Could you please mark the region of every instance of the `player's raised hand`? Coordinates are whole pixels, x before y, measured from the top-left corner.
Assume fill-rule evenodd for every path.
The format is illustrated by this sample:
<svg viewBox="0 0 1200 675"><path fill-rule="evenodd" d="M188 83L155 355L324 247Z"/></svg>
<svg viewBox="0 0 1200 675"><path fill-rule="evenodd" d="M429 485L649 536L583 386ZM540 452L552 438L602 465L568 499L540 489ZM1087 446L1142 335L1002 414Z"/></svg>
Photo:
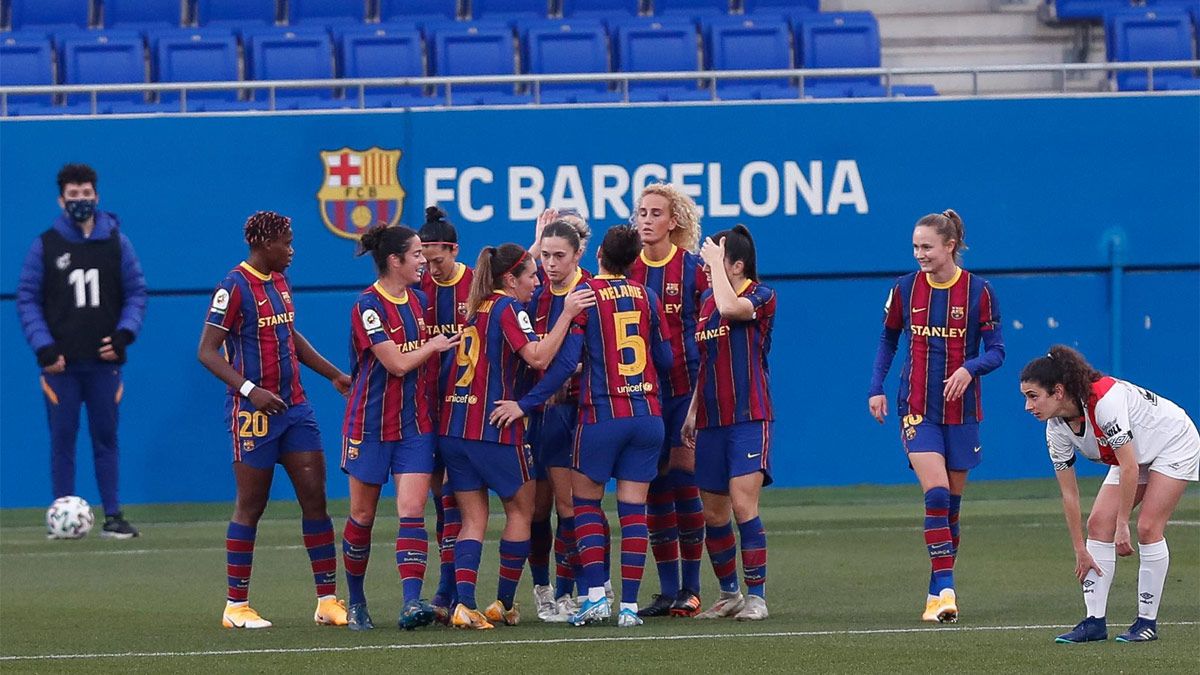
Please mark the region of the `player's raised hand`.
<svg viewBox="0 0 1200 675"><path fill-rule="evenodd" d="M714 242L712 238L708 236L705 240L700 250L700 257L710 268L723 265L725 258L725 239L723 236L718 242Z"/></svg>
<svg viewBox="0 0 1200 675"><path fill-rule="evenodd" d="M258 410L270 415L280 413L286 410L287 406L285 402L276 394L262 387L255 386L250 392L247 397L255 407Z"/></svg>
<svg viewBox="0 0 1200 675"><path fill-rule="evenodd" d="M569 294L564 301L564 307L563 311L570 317L574 317L584 310L595 306L596 300L594 292L589 289L580 289Z"/></svg>
<svg viewBox="0 0 1200 675"><path fill-rule="evenodd" d="M451 336L447 336L444 334L438 334L428 340L427 343L437 353L441 353L457 347L461 339L461 333L457 333Z"/></svg>
<svg viewBox="0 0 1200 675"><path fill-rule="evenodd" d="M961 398L967 387L973 379L969 371L963 367L959 367L944 382L944 396L947 401L955 401Z"/></svg>
<svg viewBox="0 0 1200 675"><path fill-rule="evenodd" d="M502 429L525 416L525 413L515 401L507 400L499 400L495 402L496 406L489 417L489 423L497 427Z"/></svg>
<svg viewBox="0 0 1200 675"><path fill-rule="evenodd" d="M539 216L536 222L535 229L535 240L540 242L544 228L556 219L558 214L556 209L551 208L546 208Z"/></svg>
<svg viewBox="0 0 1200 675"><path fill-rule="evenodd" d="M1079 582L1082 583L1090 571L1095 571L1098 576L1103 576L1103 571L1096 563L1092 556L1085 548L1076 552L1076 559L1075 574Z"/></svg>
<svg viewBox="0 0 1200 675"><path fill-rule="evenodd" d="M868 399L869 410L870 414L882 425L887 415L887 397L883 394L872 396Z"/></svg>

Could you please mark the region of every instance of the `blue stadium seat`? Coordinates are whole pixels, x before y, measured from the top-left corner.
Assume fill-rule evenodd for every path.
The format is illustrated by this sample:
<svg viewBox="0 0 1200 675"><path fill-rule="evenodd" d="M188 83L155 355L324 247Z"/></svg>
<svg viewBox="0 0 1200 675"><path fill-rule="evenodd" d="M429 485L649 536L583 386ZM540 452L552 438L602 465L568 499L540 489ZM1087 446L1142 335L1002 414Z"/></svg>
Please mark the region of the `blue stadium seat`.
<svg viewBox="0 0 1200 675"><path fill-rule="evenodd" d="M197 24L201 26L229 26L238 28L271 25L275 24L277 19L277 9L275 0L196 0L195 13Z"/></svg>
<svg viewBox="0 0 1200 675"><path fill-rule="evenodd" d="M487 75L504 75L515 74L515 53L512 31L503 24L443 24L430 29L432 36L432 69L434 74L448 76ZM514 86L507 84L454 85L451 90L451 105L521 104L530 102L532 98L527 94L514 93Z"/></svg>
<svg viewBox="0 0 1200 675"><path fill-rule="evenodd" d="M792 68L792 59L789 28L782 18L763 16L729 17L706 21L704 26L707 49L708 67L713 70L759 70ZM781 99L798 97L798 90L785 78L765 79L717 80L717 95L723 99Z"/></svg>
<svg viewBox="0 0 1200 675"><path fill-rule="evenodd" d="M520 27L524 52L524 64L527 72L544 74L559 73L610 73L608 37L602 24L596 20L581 19L575 20L531 22ZM543 103L583 103L616 102L623 100L621 94L611 91L608 82L547 83L540 85L539 100Z"/></svg>
<svg viewBox="0 0 1200 675"><path fill-rule="evenodd" d="M94 33L76 33L62 38L59 45L61 69L61 79L64 84L112 84L143 83L147 81L144 45L140 37ZM113 112L113 104L122 103L141 105L145 103L145 95L141 91L129 93L103 93L97 95L97 101L100 106L98 112ZM72 112L90 112L91 93L69 94L66 101Z"/></svg>
<svg viewBox="0 0 1200 675"><path fill-rule="evenodd" d="M1127 8L1135 4L1134 0L1047 0L1047 4L1053 6L1055 17L1061 21L1076 21L1097 22L1103 20L1106 13Z"/></svg>
<svg viewBox="0 0 1200 675"><path fill-rule="evenodd" d="M74 29L86 29L89 25L91 0L11 0L10 15L10 26L13 31L36 30L50 32L62 32Z"/></svg>
<svg viewBox="0 0 1200 675"><path fill-rule="evenodd" d="M881 62L880 41L877 21L870 12L814 13L799 17L795 25L797 60L800 67L809 69L832 68L879 68ZM881 84L880 76L860 76L856 77L831 77L809 78L805 83L805 96L817 98L866 97L882 97L887 95L887 88ZM893 96L934 96L937 92L929 85L892 85L891 89Z"/></svg>
<svg viewBox="0 0 1200 675"><path fill-rule="evenodd" d="M1142 61L1192 60L1195 53L1192 40L1192 28L1188 14L1184 10L1167 8L1153 9L1144 8L1112 12L1106 15L1106 37L1109 61L1123 62ZM1147 73L1141 71L1116 72L1117 89L1121 91L1145 91L1149 85ZM1154 71L1154 89L1166 89L1165 84L1171 80L1185 81L1195 79L1190 69L1173 69Z"/></svg>
<svg viewBox="0 0 1200 675"><path fill-rule="evenodd" d="M472 18L476 19L505 21L511 25L522 20L545 19L549 16L550 8L550 0L470 0Z"/></svg>
<svg viewBox="0 0 1200 675"><path fill-rule="evenodd" d="M183 3L178 0L103 0L103 23L106 28L145 29L179 27L184 20L182 12Z"/></svg>
<svg viewBox="0 0 1200 675"><path fill-rule="evenodd" d="M229 29L208 28L204 29L185 29L169 33L159 34L152 50L155 79L160 82L185 82L238 81L242 79L240 74L237 39ZM187 91L186 102L188 111L203 111L248 109L253 105L246 101L240 101L238 89L227 90ZM165 104L171 104L171 110L180 110L180 93L175 91L160 92L159 100Z"/></svg>
<svg viewBox="0 0 1200 675"><path fill-rule="evenodd" d="M290 80L329 79L334 77L333 46L329 33L322 29L284 29L272 28L245 32L247 65L251 80ZM345 107L345 102L335 99L332 89L294 89L282 88L275 91L275 106L280 109L325 108ZM256 90L253 97L254 101L264 101L270 96L266 90Z"/></svg>
<svg viewBox="0 0 1200 675"><path fill-rule="evenodd" d="M42 33L7 33L0 36L0 86L54 85L54 74L53 55L49 39ZM54 114L52 95L9 95L6 99L6 115Z"/></svg>
<svg viewBox="0 0 1200 675"><path fill-rule="evenodd" d="M690 20L679 18L665 19L633 19L615 24L614 36L618 70L624 72L684 71L698 71L699 63L696 39L696 27ZM653 80L629 83L630 101L690 101L711 99L710 92L698 89L696 80Z"/></svg>
<svg viewBox="0 0 1200 675"><path fill-rule="evenodd" d="M668 17L676 17L680 16L694 20L698 20L709 17L726 16L730 13L730 0L653 0L652 8L655 16Z"/></svg>
<svg viewBox="0 0 1200 675"><path fill-rule="evenodd" d="M379 0L379 19L381 23L402 22L414 22L422 26L425 22L437 21L454 20L459 16L458 0Z"/></svg>
<svg viewBox="0 0 1200 675"><path fill-rule="evenodd" d="M819 0L742 0L742 7L745 15L779 16L791 20L801 15L820 11Z"/></svg>
<svg viewBox="0 0 1200 675"><path fill-rule="evenodd" d="M609 22L638 16L640 0L561 0L561 13L564 18L574 19L583 18L592 18L599 19Z"/></svg>
<svg viewBox="0 0 1200 675"><path fill-rule="evenodd" d="M338 32L337 40L340 54L341 75L348 78L405 77L420 77L425 75L424 55L420 33L414 25L394 24L380 24L371 26L347 28ZM425 95L422 87L372 87L365 90L364 98L366 107L409 107L435 105L437 101ZM359 95L357 88L347 88L346 99L357 105Z"/></svg>
<svg viewBox="0 0 1200 675"><path fill-rule="evenodd" d="M316 25L329 27L364 23L369 15L368 0L288 0L287 5L288 10L287 21L290 25Z"/></svg>

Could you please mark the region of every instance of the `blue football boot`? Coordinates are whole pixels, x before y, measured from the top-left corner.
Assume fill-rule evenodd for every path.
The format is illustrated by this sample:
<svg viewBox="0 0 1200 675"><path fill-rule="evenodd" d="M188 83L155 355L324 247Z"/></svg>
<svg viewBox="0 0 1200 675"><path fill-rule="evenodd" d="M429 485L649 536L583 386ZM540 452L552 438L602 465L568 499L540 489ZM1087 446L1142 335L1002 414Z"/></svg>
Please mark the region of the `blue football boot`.
<svg viewBox="0 0 1200 675"><path fill-rule="evenodd" d="M428 601L416 599L406 603L398 619L398 625L401 629L408 630L413 630L417 628L431 624L435 618L435 609Z"/></svg>
<svg viewBox="0 0 1200 675"><path fill-rule="evenodd" d="M1068 632L1056 637L1054 642L1065 644L1075 644L1094 641L1107 641L1107 631L1105 618L1087 617Z"/></svg>
<svg viewBox="0 0 1200 675"><path fill-rule="evenodd" d="M1156 624L1156 620L1138 617L1128 630L1115 638L1117 642L1145 642L1158 640Z"/></svg>
<svg viewBox="0 0 1200 675"><path fill-rule="evenodd" d="M347 610L347 625L350 630L358 631L369 630L374 628L372 620L368 612L366 602L350 604Z"/></svg>

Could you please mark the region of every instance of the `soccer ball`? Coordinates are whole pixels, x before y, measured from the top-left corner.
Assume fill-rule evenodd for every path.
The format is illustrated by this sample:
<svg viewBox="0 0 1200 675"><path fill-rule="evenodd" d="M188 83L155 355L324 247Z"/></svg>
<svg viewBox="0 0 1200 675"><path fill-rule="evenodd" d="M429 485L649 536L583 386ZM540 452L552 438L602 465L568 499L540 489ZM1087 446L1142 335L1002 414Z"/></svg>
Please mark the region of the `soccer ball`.
<svg viewBox="0 0 1200 675"><path fill-rule="evenodd" d="M92 528L94 521L94 516L90 505L83 499L77 496L65 496L55 500L48 509L46 515L47 537L51 539L76 539L84 537Z"/></svg>

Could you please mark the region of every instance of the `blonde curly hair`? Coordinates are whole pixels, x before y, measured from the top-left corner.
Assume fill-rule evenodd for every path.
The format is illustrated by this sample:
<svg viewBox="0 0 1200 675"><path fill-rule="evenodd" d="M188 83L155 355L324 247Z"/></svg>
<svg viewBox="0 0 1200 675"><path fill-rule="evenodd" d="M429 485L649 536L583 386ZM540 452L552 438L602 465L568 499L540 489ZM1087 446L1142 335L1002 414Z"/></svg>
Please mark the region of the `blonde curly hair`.
<svg viewBox="0 0 1200 675"><path fill-rule="evenodd" d="M672 243L678 247L687 251L694 252L698 249L701 233L699 212L694 201L678 189L675 185L668 183L653 183L644 187L639 197L637 205L639 209L642 201L646 196L652 194L660 196L668 200L672 219L676 222L676 227L670 231L669 237Z"/></svg>

